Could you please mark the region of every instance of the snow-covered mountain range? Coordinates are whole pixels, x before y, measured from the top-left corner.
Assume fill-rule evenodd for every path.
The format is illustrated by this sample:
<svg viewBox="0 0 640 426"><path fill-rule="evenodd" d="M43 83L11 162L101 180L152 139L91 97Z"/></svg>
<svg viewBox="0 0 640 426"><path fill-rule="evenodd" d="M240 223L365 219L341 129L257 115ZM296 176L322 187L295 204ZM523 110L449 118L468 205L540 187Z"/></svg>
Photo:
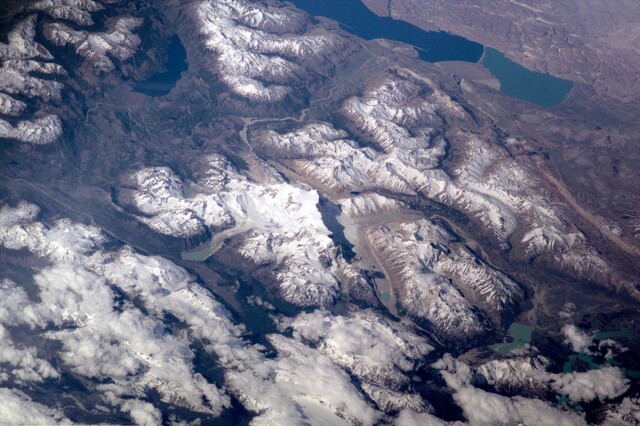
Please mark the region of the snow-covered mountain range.
<svg viewBox="0 0 640 426"><path fill-rule="evenodd" d="M482 104L467 82L444 66L422 63L406 47L384 41L364 41L329 19L310 16L290 3L273 0L161 0L156 2L105 0L39 0L8 6L0 41L0 140L3 156L0 173L0 424L264 424L439 425L639 423L636 347L638 288L634 237L569 193L553 169L531 153L536 141L501 119L502 100ZM567 112L530 109L528 119L563 121ZM536 329L523 343L508 330L516 320ZM160 96L139 89L139 82L166 90ZM187 70L173 74L172 61L185 62ZM170 40L177 40L185 58L172 51Z"/></svg>

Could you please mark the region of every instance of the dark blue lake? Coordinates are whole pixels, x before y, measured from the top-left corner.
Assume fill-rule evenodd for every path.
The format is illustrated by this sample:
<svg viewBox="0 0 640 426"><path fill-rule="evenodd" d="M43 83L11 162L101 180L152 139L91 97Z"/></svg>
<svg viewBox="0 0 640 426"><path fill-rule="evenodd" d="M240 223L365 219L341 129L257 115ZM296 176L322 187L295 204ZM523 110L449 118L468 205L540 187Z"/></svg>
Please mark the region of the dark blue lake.
<svg viewBox="0 0 640 426"><path fill-rule="evenodd" d="M425 31L409 23L388 17L379 17L365 6L360 0L291 0L296 6L314 16L324 16L339 22L343 29L366 40L381 38L405 43L416 47L420 58L426 62L461 61L476 63L482 58L485 50L483 45L454 34L443 32ZM482 63L500 82L502 92L510 96L530 102L547 108L556 105L564 100L573 86L572 82L549 75L531 71L506 58L502 53L488 48Z"/></svg>
<svg viewBox="0 0 640 426"><path fill-rule="evenodd" d="M324 16L341 23L345 30L367 40L380 38L404 42L417 48L421 59L428 62L455 61L478 62L482 56L484 49L482 45L459 36L444 32L425 31L409 23L387 17L379 17L365 6L360 0L292 0L296 6L314 16Z"/></svg>
<svg viewBox="0 0 640 426"><path fill-rule="evenodd" d="M168 94L180 78L182 73L188 69L186 51L178 36L174 35L169 39L167 64L164 72L156 74L147 80L134 83L134 91L142 93L151 96L160 96Z"/></svg>

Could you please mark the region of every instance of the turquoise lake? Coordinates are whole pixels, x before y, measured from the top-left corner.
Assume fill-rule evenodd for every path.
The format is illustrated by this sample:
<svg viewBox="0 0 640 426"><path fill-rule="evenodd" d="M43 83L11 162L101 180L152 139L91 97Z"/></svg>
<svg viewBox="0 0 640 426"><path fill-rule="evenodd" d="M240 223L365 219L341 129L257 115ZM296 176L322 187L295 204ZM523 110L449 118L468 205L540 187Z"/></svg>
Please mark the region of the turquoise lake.
<svg viewBox="0 0 640 426"><path fill-rule="evenodd" d="M523 347L531 342L532 336L533 328L524 324L513 322L508 330L510 336L512 340L509 342L498 343L491 346L492 349L504 356L509 356L513 350Z"/></svg>
<svg viewBox="0 0 640 426"><path fill-rule="evenodd" d="M573 87L573 82L558 78L550 75L532 71L506 58L504 54L491 48L487 48L482 64L500 81L501 87L501 92L516 98L526 100L532 103L548 108L561 103L566 97Z"/></svg>

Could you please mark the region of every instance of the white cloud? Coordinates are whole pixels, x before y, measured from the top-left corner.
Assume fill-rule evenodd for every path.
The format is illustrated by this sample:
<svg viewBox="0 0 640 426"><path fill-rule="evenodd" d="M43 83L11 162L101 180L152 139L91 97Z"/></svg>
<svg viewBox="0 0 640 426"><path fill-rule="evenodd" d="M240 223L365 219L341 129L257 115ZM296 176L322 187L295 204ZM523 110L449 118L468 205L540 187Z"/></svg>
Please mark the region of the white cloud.
<svg viewBox="0 0 640 426"><path fill-rule="evenodd" d="M173 290L178 289L190 282L190 277L181 269L165 260L132 255L131 250L125 249L115 255L101 250L100 246L106 239L97 228L74 224L67 220L60 220L50 227L32 221L38 214L37 207L23 203L14 208L4 206L0 211L0 243L11 249L26 248L37 255L47 257L54 265L43 269L34 276L41 302L30 301L23 291L5 283L0 292L8 295L13 304L0 302L0 321L10 324L24 324L34 328L41 328L47 323L55 326L42 335L41 339L59 340L63 348L57 355L67 369L90 378L111 379L115 385L108 391L115 395L144 396L149 388L155 388L166 402L216 416L229 402L229 397L194 371L191 342L186 335L174 335L167 331L163 323L164 310L156 310L157 315L148 315L127 301L121 302L111 286L115 285L125 292L131 292L131 285L146 286L141 293L148 289ZM16 358L16 353L5 348L5 356ZM41 375L46 374L46 369L40 365ZM118 267L122 267L118 274L114 270Z"/></svg>
<svg viewBox="0 0 640 426"><path fill-rule="evenodd" d="M53 263L35 274L34 282L39 290L38 301L31 300L19 286L5 279L0 286L0 324L7 326L27 326L35 333L47 332L40 337L59 341L63 348L56 355L62 362L61 366L85 377L113 380L95 387L107 404L129 413L135 422L152 424L158 420L159 411L141 400L150 388L156 389L165 402L216 416L230 401L222 391L194 371L192 346L197 340L215 355L225 373L225 388L236 395L247 408L260 414L253 423L307 421L311 419L336 423L344 419L366 425L377 423L382 414L371 406L360 389L353 384L345 368L368 383L391 377L395 387L405 383L404 372L412 370L417 362L432 349L428 342L405 326L367 311L337 317L323 310L307 313L282 323L294 330L294 338L275 335L267 336L277 351L277 357L267 358L259 347L251 345L242 338L244 329L233 322L228 311L206 290L197 285L186 271L165 259L141 255L126 246L116 251L105 251L100 246L107 240L98 229L61 220L50 226L34 221L38 213L37 207L23 203L14 208L0 207L0 244L13 249L25 248ZM471 387L472 370L466 365L446 357L438 365L471 424L498 423L504 419L538 425L556 415L562 424L581 424L583 419L573 414L560 411L541 401L519 398L506 398ZM46 361L39 358L36 348L23 347L16 353L9 335L0 353L26 382L59 374ZM600 399L616 395L623 388L616 376L608 375L596 386L590 386L590 392ZM558 377L547 375L546 380L555 380L557 390L574 394L576 385L587 376ZM186 327L186 332L174 334L165 327L163 317L170 312ZM402 419L428 418L406 412ZM128 300L143 304L144 310ZM577 397L586 400L589 396L581 394ZM123 300L115 290L127 296Z"/></svg>
<svg viewBox="0 0 640 426"><path fill-rule="evenodd" d="M454 394L454 398L461 407L470 425L501 425L524 424L531 426L539 425L544 426L550 425L563 426L587 425L583 418L572 412L561 411L540 400L520 397L509 398L468 386L460 389Z"/></svg>
<svg viewBox="0 0 640 426"><path fill-rule="evenodd" d="M223 392L194 371L192 346L196 340L215 355L225 374L225 385L248 409L258 413L255 424L316 420L337 423L343 419L368 425L378 422L383 414L374 409L344 369L369 383L381 378L397 377L394 386L404 384L404 372L412 370L417 362L432 349L428 342L405 326L367 311L337 317L323 310L305 314L282 323L294 330L294 338L275 335L267 336L278 353L276 357L266 357L260 347L249 344L242 338L243 328L232 321L229 312L206 290L197 285L186 271L165 259L140 255L127 246L109 253L100 247L105 238L97 229L62 220L49 227L34 221L38 209L23 204L14 210L0 209L0 221L7 225L0 230L0 243L13 248L27 248L37 255L47 257L53 264L37 273L34 278L42 302L35 302L12 283L6 282L0 289L8 302L0 302L0 321L28 326L37 332L45 325L54 326L43 337L60 341L63 349L57 355L65 367L78 374L91 378L111 378L112 383L95 385L107 404L128 412L137 423L154 423L159 413L141 400L149 388L155 388L166 402L216 416L229 400ZM466 365L445 357L438 365L471 424L507 420L539 424L555 415L565 424L582 424L581 417L554 409L542 401L503 397L471 387L472 370ZM169 312L186 327L186 332L174 334L166 329L162 318ZM602 395L614 393L611 387L593 391ZM134 299L145 307L139 308L128 301ZM122 300L115 292L115 288L127 296ZM408 400L410 406L421 406L413 399ZM417 418L409 413L402 418Z"/></svg>
<svg viewBox="0 0 640 426"><path fill-rule="evenodd" d="M8 233L10 226L29 223L35 219L39 213L40 209L36 205L21 201L14 207L7 205L2 206L0 209L0 231L4 234Z"/></svg>
<svg viewBox="0 0 640 426"><path fill-rule="evenodd" d="M232 323L227 310L206 291L196 285L180 286L169 283L159 287L153 279L138 279L122 286L134 295L139 294L150 312L170 312L187 326L193 338L203 341L207 348L215 352L221 365L225 368L226 386L234 392L247 408L260 413L254 424L271 421L276 423L289 422L295 423L295 418L300 422L312 415L320 415L338 421L337 411L367 424L371 424L377 415L368 405L343 371L322 354L293 340L274 335L269 337L277 348L279 355L273 359L266 358L258 349L241 339L242 328ZM122 250L114 263L109 276L116 282L121 282L129 276L126 264L136 264L138 272L152 259ZM164 286L177 289L172 292L161 291ZM176 274L170 274L178 282L184 278ZM134 276L145 276L139 272Z"/></svg>
<svg viewBox="0 0 640 426"><path fill-rule="evenodd" d="M589 353L589 348L593 343L593 337L589 335L572 324L569 324L562 327L562 332L564 336L564 341L567 345L571 346L572 350L577 353Z"/></svg>
<svg viewBox="0 0 640 426"><path fill-rule="evenodd" d="M596 399L603 401L615 398L625 393L629 388L629 382L619 368L610 366L585 372L555 373L550 373L546 370L551 364L550 360L541 356L494 360L486 363L477 368L476 372L481 374L486 379L487 383L498 388L516 389L521 388L540 394L550 391L554 391L560 395L567 395L572 402L590 402Z"/></svg>
<svg viewBox="0 0 640 426"><path fill-rule="evenodd" d="M311 414L315 417L333 418L335 423L340 418L366 425L375 424L382 414L372 408L352 383L350 377L327 357L295 340L279 335L269 335L269 339L280 355L274 360L267 359L245 371L229 371L226 376L228 384L240 392L239 396L248 408L259 412L260 416L254 423L293 424L304 423L304 419Z"/></svg>
<svg viewBox="0 0 640 426"><path fill-rule="evenodd" d="M461 408L470 425L500 425L525 424L529 426L539 425L543 426L550 425L565 426L586 425L585 419L572 412L561 411L541 400L518 397L511 398L487 392L471 385L472 372L469 366L452 358L448 353L441 360L434 364L435 368L441 369L441 374L450 388L454 391L453 398Z"/></svg>
<svg viewBox="0 0 640 426"><path fill-rule="evenodd" d="M0 280L0 364L4 364L10 367L5 369L0 366L0 381L6 381L11 377L19 383L34 381L39 382L47 378L54 378L60 375L48 361L41 358L36 348L28 345L16 344L11 332L7 327L27 326L32 330L36 327L43 327L47 321L47 309L43 306L31 304L25 291L10 279ZM24 330L19 333L24 335Z"/></svg>
<svg viewBox="0 0 640 426"><path fill-rule="evenodd" d="M34 304L30 301L26 292L14 282L8 279L0 280L0 324L7 326L26 325L32 330L37 327L44 327L48 321L50 314L48 309L42 305Z"/></svg>
<svg viewBox="0 0 640 426"><path fill-rule="evenodd" d="M440 360L433 364L434 368L441 370L441 374L445 379L449 387L455 390L457 390L465 386L470 386L474 374L468 364L458 361L449 354L445 354Z"/></svg>
<svg viewBox="0 0 640 426"><path fill-rule="evenodd" d="M128 400L121 406L121 410L129 413L132 419L137 425L144 426L154 426L162 423L162 417L161 412L150 403L138 400Z"/></svg>
<svg viewBox="0 0 640 426"><path fill-rule="evenodd" d="M617 397L625 393L629 388L629 382L625 377L622 371L617 367L605 367L600 369L579 373L575 372L571 373L554 375L552 384L552 388L561 394L566 395L573 401L577 402L582 401L589 402L596 399L603 401Z"/></svg>
<svg viewBox="0 0 640 426"><path fill-rule="evenodd" d="M59 377L58 371L47 361L39 357L38 351L36 348L16 343L8 331L0 324L0 365L5 364L11 368L6 368L0 367L0 372L5 372L0 378L0 382L8 380L11 376L17 383L34 382L40 382L48 378L55 378Z"/></svg>
<svg viewBox="0 0 640 426"><path fill-rule="evenodd" d="M172 335L165 331L161 320L146 315L129 303L117 304L113 292L103 277L70 264L60 263L43 270L34 278L40 287L42 301L71 326L60 330L48 332L46 337L61 341L63 349L59 355L69 368L78 374L94 378L109 378L128 389L136 395L144 396L146 387L156 388L165 402L177 404L204 413L218 414L222 408L228 404L228 399L215 385L207 383L202 376L193 372L192 360L193 356L189 340L185 337Z"/></svg>
<svg viewBox="0 0 640 426"><path fill-rule="evenodd" d="M40 289L40 296L43 305L49 307L52 319L58 324L64 323L84 326L96 318L103 317L113 312L114 306L113 293L102 277L68 263L59 263L44 269L33 278Z"/></svg>
<svg viewBox="0 0 640 426"><path fill-rule="evenodd" d="M356 311L351 313L350 317L333 315L326 311L318 310L313 312L300 314L290 322L294 337L312 342L320 351L329 356L338 364L348 368L359 377L377 384L398 386L410 380L402 373L412 370L418 361L434 349L425 338L419 336L400 323L396 323L376 314L372 311Z"/></svg>
<svg viewBox="0 0 640 426"><path fill-rule="evenodd" d="M0 424L17 425L41 425L64 424L72 424L59 410L46 407L31 400L28 396L21 392L4 388L0 388Z"/></svg>
<svg viewBox="0 0 640 426"><path fill-rule="evenodd" d="M419 413L406 409L400 412L395 422L395 426L433 426L462 425L465 423L459 422L447 422L428 413Z"/></svg>
<svg viewBox="0 0 640 426"><path fill-rule="evenodd" d="M37 209L26 206L8 211L11 223L3 232L0 242L13 248L27 248L37 255L47 257L53 264L37 273L34 280L39 289L42 302L28 301L36 311L42 309L43 317L36 320L25 317L23 322L51 323L56 326L42 337L61 341L63 350L57 354L65 368L85 377L113 380L95 387L106 404L129 412L136 422L152 421L156 414L148 406L126 401L142 399L150 388L156 389L166 403L178 405L215 416L230 401L222 391L194 371L192 345L199 340L208 351L212 351L225 371L226 389L236 394L246 407L260 414L254 422L304 422L311 418L339 420L343 418L367 425L375 423L381 415L368 402L346 373L327 356L294 340L275 335L269 337L279 354L274 358L267 358L260 349L242 340L243 327L234 324L229 313L208 291L197 285L187 272L165 259L140 255L127 247L109 253L100 247L104 237L97 229L62 220L49 227L34 221ZM186 327L186 332L174 334L167 330L162 320L170 312ZM115 289L127 296L123 299L116 296ZM139 308L127 300L134 300L145 308ZM397 363L408 368L399 357Z"/></svg>

